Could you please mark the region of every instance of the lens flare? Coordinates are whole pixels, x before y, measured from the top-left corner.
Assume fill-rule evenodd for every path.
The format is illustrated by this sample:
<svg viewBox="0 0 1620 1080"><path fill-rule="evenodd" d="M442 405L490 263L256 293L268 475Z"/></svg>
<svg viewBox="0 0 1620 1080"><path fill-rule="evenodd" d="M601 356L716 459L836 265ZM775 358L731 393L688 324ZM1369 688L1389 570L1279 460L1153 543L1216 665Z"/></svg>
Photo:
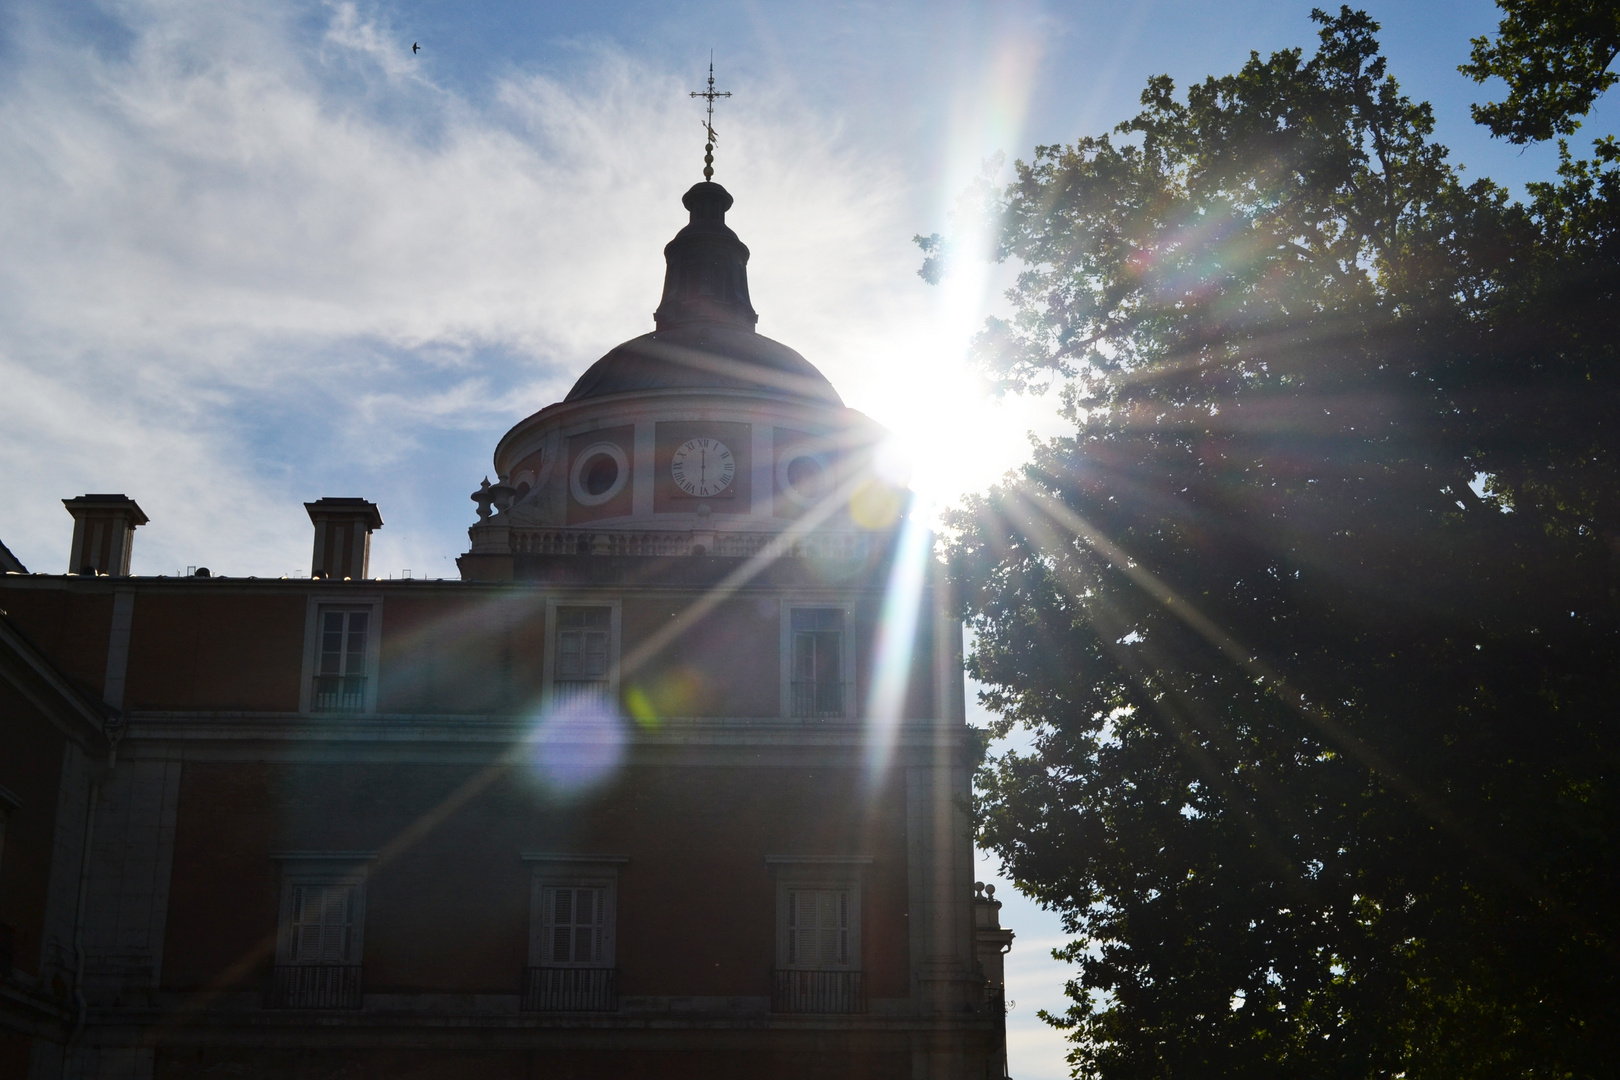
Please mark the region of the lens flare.
<svg viewBox="0 0 1620 1080"><path fill-rule="evenodd" d="M528 753L530 766L543 786L556 794L573 795L596 787L616 773L623 760L629 736L624 720L604 703L590 700L576 700L559 705L543 713L530 738Z"/></svg>
<svg viewBox="0 0 1620 1080"><path fill-rule="evenodd" d="M874 531L887 529L895 524L904 508L904 496L901 491L876 479L870 479L855 489L850 498L849 511L851 519L860 527Z"/></svg>
<svg viewBox="0 0 1620 1080"><path fill-rule="evenodd" d="M886 586L874 654L874 673L867 709L869 733L868 772L874 779L882 775L891 759L912 675L912 663L923 590L932 550L932 531L928 524L933 508L915 501L900 529Z"/></svg>

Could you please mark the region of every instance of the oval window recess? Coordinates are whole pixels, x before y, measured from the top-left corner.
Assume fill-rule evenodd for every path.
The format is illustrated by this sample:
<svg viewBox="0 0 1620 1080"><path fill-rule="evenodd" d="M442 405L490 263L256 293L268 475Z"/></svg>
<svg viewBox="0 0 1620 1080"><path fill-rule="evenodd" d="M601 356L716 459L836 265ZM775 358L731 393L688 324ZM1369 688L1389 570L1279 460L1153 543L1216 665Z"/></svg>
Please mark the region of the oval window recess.
<svg viewBox="0 0 1620 1080"><path fill-rule="evenodd" d="M824 498L831 492L831 470L824 456L816 453L790 451L779 460L777 471L778 489L800 506L810 506Z"/></svg>
<svg viewBox="0 0 1620 1080"><path fill-rule="evenodd" d="M585 506L598 506L610 501L622 491L629 478L629 463L625 452L615 444L603 442L589 446L576 457L570 480L571 493L576 502Z"/></svg>

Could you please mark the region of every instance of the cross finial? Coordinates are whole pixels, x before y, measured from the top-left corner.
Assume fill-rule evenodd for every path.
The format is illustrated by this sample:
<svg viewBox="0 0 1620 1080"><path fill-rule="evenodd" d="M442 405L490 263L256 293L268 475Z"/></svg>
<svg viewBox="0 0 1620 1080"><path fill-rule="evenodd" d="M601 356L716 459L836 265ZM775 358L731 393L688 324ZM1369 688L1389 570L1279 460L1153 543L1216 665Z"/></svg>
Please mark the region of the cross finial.
<svg viewBox="0 0 1620 1080"><path fill-rule="evenodd" d="M705 181L711 181L713 176L713 151L717 137L712 124L715 100L719 98L728 98L733 95L728 91L716 91L715 85L712 50L706 90L691 92L691 98L704 98L707 103L707 117L704 123L707 137L705 148L705 166L703 172Z"/></svg>

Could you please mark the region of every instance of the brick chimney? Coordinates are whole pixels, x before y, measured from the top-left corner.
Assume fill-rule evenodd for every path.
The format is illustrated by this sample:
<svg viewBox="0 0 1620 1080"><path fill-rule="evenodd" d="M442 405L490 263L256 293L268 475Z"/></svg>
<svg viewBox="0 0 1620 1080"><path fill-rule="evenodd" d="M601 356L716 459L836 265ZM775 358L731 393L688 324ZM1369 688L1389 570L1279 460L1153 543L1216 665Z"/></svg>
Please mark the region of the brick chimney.
<svg viewBox="0 0 1620 1080"><path fill-rule="evenodd" d="M312 503L304 504L315 529L312 564L312 577L363 579L368 575L371 532L383 526L378 506L362 498L324 497Z"/></svg>
<svg viewBox="0 0 1620 1080"><path fill-rule="evenodd" d="M68 573L92 572L104 575L128 576L130 572L133 532L136 527L147 524L149 520L134 501L123 494L88 494L62 501L75 520Z"/></svg>

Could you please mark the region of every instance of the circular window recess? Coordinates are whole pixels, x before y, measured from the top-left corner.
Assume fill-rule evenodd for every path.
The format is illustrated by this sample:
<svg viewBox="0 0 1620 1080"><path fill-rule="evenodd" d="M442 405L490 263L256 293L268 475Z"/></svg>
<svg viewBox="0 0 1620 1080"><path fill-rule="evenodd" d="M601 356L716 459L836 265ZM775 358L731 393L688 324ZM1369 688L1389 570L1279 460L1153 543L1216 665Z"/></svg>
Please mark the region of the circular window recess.
<svg viewBox="0 0 1620 1080"><path fill-rule="evenodd" d="M591 445L579 454L575 461L570 480L570 489L575 501L584 506L598 506L610 501L622 491L628 481L630 472L628 459L624 451L617 445L605 442Z"/></svg>
<svg viewBox="0 0 1620 1080"><path fill-rule="evenodd" d="M777 488L792 501L802 506L810 506L825 498L831 493L832 477L830 466L824 455L817 453L790 451L777 462Z"/></svg>

